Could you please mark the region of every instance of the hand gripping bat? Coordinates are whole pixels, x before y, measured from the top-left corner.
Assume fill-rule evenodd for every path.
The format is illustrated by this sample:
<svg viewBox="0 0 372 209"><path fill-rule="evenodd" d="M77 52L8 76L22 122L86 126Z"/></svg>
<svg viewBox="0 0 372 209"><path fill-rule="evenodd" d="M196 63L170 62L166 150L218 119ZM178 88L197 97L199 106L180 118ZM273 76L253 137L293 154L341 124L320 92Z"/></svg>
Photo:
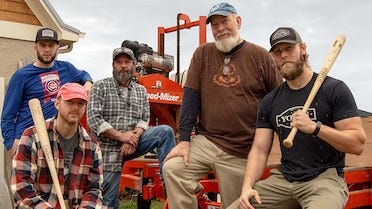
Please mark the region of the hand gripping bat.
<svg viewBox="0 0 372 209"><path fill-rule="evenodd" d="M321 86L326 77L339 54L346 40L345 36L342 34L338 34L332 45L322 66L306 101L302 110L302 111L306 113L314 98ZM284 146L290 149L293 145L293 141L296 134L298 130L296 127L293 127L290 132L288 136L283 142Z"/></svg>
<svg viewBox="0 0 372 209"><path fill-rule="evenodd" d="M45 120L43 114L40 103L40 101L36 98L29 100L29 106L32 116L34 122L34 126L37 132L35 135L40 141L42 149L43 149L51 175L56 192L60 205L62 209L66 209L66 207L59 182L54 162L52 153L46 128Z"/></svg>

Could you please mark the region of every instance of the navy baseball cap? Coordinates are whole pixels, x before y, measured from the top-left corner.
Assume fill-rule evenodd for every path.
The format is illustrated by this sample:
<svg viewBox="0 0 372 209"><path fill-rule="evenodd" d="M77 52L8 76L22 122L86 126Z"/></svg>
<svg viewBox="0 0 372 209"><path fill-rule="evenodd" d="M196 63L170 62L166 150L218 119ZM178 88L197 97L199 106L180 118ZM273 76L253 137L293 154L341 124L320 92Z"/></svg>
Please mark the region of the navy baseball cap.
<svg viewBox="0 0 372 209"><path fill-rule="evenodd" d="M57 32L55 30L48 28L41 28L43 29L39 29L37 32L35 40L35 44L37 41L44 40L49 40L54 41L58 43L59 43Z"/></svg>
<svg viewBox="0 0 372 209"><path fill-rule="evenodd" d="M211 20L211 16L216 15L227 16L232 13L237 14L235 7L228 3L222 2L224 3L219 3L213 6L210 10L208 16L206 20L206 23L209 24Z"/></svg>
<svg viewBox="0 0 372 209"><path fill-rule="evenodd" d="M302 43L302 40L297 31L290 27L278 27L280 28L276 29L270 37L270 40L271 48L269 51L271 52L277 44L282 43L291 43L295 44L298 43Z"/></svg>

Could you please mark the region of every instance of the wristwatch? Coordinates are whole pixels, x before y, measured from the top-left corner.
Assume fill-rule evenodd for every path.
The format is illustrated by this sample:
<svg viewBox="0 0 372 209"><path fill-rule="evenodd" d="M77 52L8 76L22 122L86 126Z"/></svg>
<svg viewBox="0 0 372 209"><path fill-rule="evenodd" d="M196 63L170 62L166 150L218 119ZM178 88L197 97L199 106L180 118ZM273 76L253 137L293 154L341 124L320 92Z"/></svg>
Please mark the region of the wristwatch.
<svg viewBox="0 0 372 209"><path fill-rule="evenodd" d="M317 136L320 130L322 123L319 121L317 121L315 131L314 129L313 133L310 135Z"/></svg>

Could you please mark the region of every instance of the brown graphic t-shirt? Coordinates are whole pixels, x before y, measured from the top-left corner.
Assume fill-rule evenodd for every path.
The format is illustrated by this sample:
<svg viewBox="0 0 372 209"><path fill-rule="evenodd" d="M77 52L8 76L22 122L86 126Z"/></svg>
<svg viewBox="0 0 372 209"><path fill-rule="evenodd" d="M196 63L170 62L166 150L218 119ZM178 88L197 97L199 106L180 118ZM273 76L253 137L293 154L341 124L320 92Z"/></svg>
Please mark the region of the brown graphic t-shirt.
<svg viewBox="0 0 372 209"><path fill-rule="evenodd" d="M283 81L279 73L275 68L274 63L269 53L263 47L247 42L241 48L229 55L227 55L217 50L214 43L208 43L199 47L195 52L191 61L185 86L199 91L201 96L201 112L199 118L201 133L226 152L242 158L246 158L253 141L255 128L256 118L259 103L266 94L278 86Z"/></svg>

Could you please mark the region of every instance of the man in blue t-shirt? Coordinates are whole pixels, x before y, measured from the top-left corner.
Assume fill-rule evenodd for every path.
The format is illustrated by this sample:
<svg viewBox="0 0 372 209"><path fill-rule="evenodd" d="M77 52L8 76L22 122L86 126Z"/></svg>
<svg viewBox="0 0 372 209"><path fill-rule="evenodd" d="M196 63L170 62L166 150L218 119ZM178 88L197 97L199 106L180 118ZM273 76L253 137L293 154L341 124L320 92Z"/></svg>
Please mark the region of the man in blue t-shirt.
<svg viewBox="0 0 372 209"><path fill-rule="evenodd" d="M303 112L302 109L316 79L319 75L311 70L308 60L307 49L300 36L293 28L280 27L270 36L271 52L276 65L286 82L265 96L260 105L257 116L257 122L254 142L248 157L244 181L240 198L227 209L245 208L254 209L263 208L294 209L300 208L322 208L343 209L348 197L348 189L344 179L345 153L361 155L366 137L355 101L351 92L344 82L331 77L326 77L324 81L307 112ZM279 169L272 169L271 174L266 180L258 181L265 168L273 141L274 132L278 135L281 151L281 163ZM291 148L283 147L283 141L294 126L298 129Z"/></svg>
<svg viewBox="0 0 372 209"><path fill-rule="evenodd" d="M68 62L55 60L59 46L59 42L57 32L49 28L43 28L37 31L35 42L35 49L37 54L37 58L36 62L25 66L17 70L12 76L9 82L5 97L1 123L2 134L4 139L4 143L7 150L11 151L11 156L14 152L18 141L24 130L33 124L32 118L28 106L28 101L33 98L38 98L41 102L45 119L55 116L57 112L54 106L54 100L61 85L68 82L76 82L82 84L88 91L91 87L92 83L92 77L86 72L78 69Z"/></svg>
<svg viewBox="0 0 372 209"><path fill-rule="evenodd" d="M10 167L11 163L9 159L13 156L18 145L19 140L24 130L33 125L31 114L28 105L28 101L33 98L38 98L41 102L44 118L48 119L56 115L57 111L54 105L54 101L57 95L59 88L64 84L70 82L75 82L84 85L85 90L89 91L92 85L92 78L86 71L80 70L68 62L55 60L59 46L59 42L57 32L49 28L43 28L37 31L34 47L37 55L37 60L33 63L25 66L15 71L9 82L4 101L1 122L1 128L5 146L8 151L6 171L6 178L10 177ZM9 183L9 179L6 181Z"/></svg>

